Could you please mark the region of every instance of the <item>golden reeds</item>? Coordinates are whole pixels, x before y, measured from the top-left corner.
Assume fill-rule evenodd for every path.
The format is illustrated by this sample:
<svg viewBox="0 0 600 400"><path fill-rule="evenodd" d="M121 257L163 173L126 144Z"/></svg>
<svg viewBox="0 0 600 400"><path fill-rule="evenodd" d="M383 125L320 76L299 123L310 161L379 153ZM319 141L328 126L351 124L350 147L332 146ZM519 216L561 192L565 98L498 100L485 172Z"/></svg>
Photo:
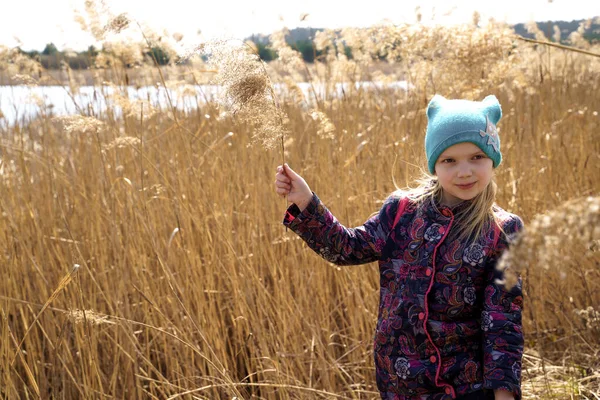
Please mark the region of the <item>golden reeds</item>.
<svg viewBox="0 0 600 400"><path fill-rule="evenodd" d="M21 348L27 336L38 320L42 314L73 279L73 275L77 272L80 267L80 264L75 264L69 273L62 278L55 289L50 296L46 301L29 326L25 332L19 343L16 347L16 352L12 360L11 365L14 364L18 354L22 359Z"/></svg>

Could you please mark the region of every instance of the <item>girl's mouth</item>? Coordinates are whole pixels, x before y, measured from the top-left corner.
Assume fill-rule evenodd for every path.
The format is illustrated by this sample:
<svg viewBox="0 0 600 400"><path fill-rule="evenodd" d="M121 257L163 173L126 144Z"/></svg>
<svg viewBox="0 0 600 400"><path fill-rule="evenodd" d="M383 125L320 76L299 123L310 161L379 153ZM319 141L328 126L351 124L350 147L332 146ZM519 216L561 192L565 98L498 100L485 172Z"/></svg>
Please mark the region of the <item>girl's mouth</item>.
<svg viewBox="0 0 600 400"><path fill-rule="evenodd" d="M473 183L465 185L455 185L464 190L466 190L472 188L475 184L477 182L473 182Z"/></svg>

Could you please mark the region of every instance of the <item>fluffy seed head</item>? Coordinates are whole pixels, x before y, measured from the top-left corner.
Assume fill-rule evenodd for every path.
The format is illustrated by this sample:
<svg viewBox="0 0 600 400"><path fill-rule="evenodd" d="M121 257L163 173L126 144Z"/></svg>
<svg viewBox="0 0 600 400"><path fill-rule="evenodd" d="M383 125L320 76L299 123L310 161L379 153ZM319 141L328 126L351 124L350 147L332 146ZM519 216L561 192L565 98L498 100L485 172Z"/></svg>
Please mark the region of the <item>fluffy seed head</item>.
<svg viewBox="0 0 600 400"><path fill-rule="evenodd" d="M540 269L566 277L572 269L580 268L583 263L593 258L597 260L600 256L600 197L586 197L567 202L555 210L539 215L530 222L526 229L503 255L499 261L497 268L505 272L506 286L511 287L517 282L517 275L522 274L527 268Z"/></svg>
<svg viewBox="0 0 600 400"><path fill-rule="evenodd" d="M220 99L222 105L240 121L253 126L252 143L260 143L267 149L274 148L279 139L285 135L287 117L277 104L275 94L265 66L252 48L246 44L236 45L228 41L219 40L205 43L196 47L195 51L206 56L210 65L218 70L212 83L219 85L223 89Z"/></svg>
<svg viewBox="0 0 600 400"><path fill-rule="evenodd" d="M244 104L248 104L252 100L261 96L264 96L267 88L267 80L264 74L253 74L244 77L237 81L232 83L229 88L229 95L234 105L241 108Z"/></svg>
<svg viewBox="0 0 600 400"><path fill-rule="evenodd" d="M119 33L128 27L130 23L130 20L126 14L123 13L111 19L104 28L105 33L106 32Z"/></svg>
<svg viewBox="0 0 600 400"><path fill-rule="evenodd" d="M98 132L104 128L105 124L101 121L93 117L87 117L79 115L72 115L68 116L58 116L53 119L60 124L66 133L71 134L94 134Z"/></svg>
<svg viewBox="0 0 600 400"><path fill-rule="evenodd" d="M109 324L114 326L115 322L111 321L107 315L101 314L96 312L92 310L84 310L76 309L74 310L70 310L65 313L69 319L73 321L76 324L78 324L86 322L92 325Z"/></svg>
<svg viewBox="0 0 600 400"><path fill-rule="evenodd" d="M141 142L139 138L130 136L121 136L123 137L118 137L108 144L103 147L103 151L107 151L116 148L136 147L140 145Z"/></svg>

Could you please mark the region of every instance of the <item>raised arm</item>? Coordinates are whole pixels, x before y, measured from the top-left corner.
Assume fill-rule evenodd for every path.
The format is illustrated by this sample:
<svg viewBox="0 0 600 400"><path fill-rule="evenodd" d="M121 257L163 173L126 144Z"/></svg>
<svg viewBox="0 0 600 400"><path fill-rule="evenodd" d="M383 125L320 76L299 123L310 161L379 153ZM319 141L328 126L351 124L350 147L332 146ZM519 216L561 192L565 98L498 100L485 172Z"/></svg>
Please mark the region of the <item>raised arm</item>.
<svg viewBox="0 0 600 400"><path fill-rule="evenodd" d="M295 204L288 208L283 223L301 237L308 245L312 249L326 260L339 265L351 265L362 264L376 261L380 258L398 207L398 198L388 197L385 201L381 209L361 226L353 228L347 228L342 225L320 200L314 192L311 201L302 212Z"/></svg>

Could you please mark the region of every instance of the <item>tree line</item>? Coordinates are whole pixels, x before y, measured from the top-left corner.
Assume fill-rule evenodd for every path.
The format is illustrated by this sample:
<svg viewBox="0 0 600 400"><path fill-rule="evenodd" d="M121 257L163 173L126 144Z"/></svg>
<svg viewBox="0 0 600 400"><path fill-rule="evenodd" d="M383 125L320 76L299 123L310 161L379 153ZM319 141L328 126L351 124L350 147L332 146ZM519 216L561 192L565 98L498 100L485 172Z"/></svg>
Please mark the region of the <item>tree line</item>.
<svg viewBox="0 0 600 400"><path fill-rule="evenodd" d="M70 51L66 52L61 51L52 43L48 43L41 52L35 50L29 51L18 50L22 53L39 62L46 69L61 69L65 63L70 68L74 70L88 69L94 67L96 58L100 53L106 51L102 49L97 49L94 45L89 46L87 50L79 52ZM168 53L159 47L153 47L145 52L145 56L151 61L153 59L160 65L167 65L171 61ZM131 68L131 65L126 66Z"/></svg>
<svg viewBox="0 0 600 400"><path fill-rule="evenodd" d="M92 45L87 50L79 52L62 52L52 43L48 43L42 51L19 51L40 62L45 69L60 69L65 63L70 68L76 70L94 68L96 57L102 52L107 52L103 49L98 49ZM313 28L297 28L291 30L286 40L291 47L300 53L305 62L313 63L325 57L323 51L317 50L312 38L315 32L321 30ZM547 34L548 40L553 40L551 33L554 25L558 26L562 34L561 42L564 42L570 33L576 30L582 21L550 21L537 23L538 27ZM267 62L277 59L277 54L270 46L269 37L261 36L253 36L247 39L255 44L259 57ZM159 65L167 65L173 61L169 53L159 46L155 46L146 51L145 55L150 62L155 62ZM586 30L583 38L593 43L600 41L600 26L594 22ZM512 27L517 34L527 37L533 36L525 28L524 24L517 24ZM352 59L352 50L344 45L344 52L348 58Z"/></svg>
<svg viewBox="0 0 600 400"><path fill-rule="evenodd" d="M106 51L90 45L87 50L78 52L71 51L67 52L60 51L53 43L48 43L41 52L36 50L28 51L19 50L24 54L39 62L45 69L60 69L65 63L70 68L74 70L88 69L94 67L96 58L100 53ZM300 40L290 44L292 48L300 53L305 62L310 63L314 62L323 56L323 52L317 50L312 40ZM150 62L156 61L157 65L167 65L173 61L169 53L157 46L145 52L145 55ZM270 44L260 40L255 40L254 43L256 47L259 57L266 62L277 59L277 54L270 46ZM345 47L346 56L351 57L351 51L349 47Z"/></svg>

